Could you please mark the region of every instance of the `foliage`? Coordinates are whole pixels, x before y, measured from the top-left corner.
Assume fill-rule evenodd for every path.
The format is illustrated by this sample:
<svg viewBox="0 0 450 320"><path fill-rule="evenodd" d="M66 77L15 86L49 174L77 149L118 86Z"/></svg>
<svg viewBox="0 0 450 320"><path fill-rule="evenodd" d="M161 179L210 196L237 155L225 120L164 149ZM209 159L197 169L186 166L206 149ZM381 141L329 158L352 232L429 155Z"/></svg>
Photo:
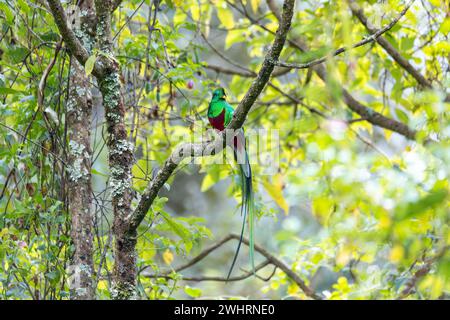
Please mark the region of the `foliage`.
<svg viewBox="0 0 450 320"><path fill-rule="evenodd" d="M281 222L275 233L257 239L270 247L309 285L329 299L396 299L414 281L409 297L427 299L448 298L450 286L449 184L450 143L449 104L444 98L449 95L450 17L445 1L417 1L400 21L383 37L434 84L434 89L423 88L375 42L350 50L324 62L328 75L326 82L309 69L293 70L273 78L253 107L245 127L278 129L280 138L280 168L274 176L263 175L264 166L253 164L260 223ZM46 82L44 110L38 105L38 85L44 70L52 59L60 35L46 6L29 1L0 0L0 192L0 298L5 299L64 299L68 297L68 270L71 255L70 224L68 208L66 158L68 147L65 122L70 58L66 49L60 52ZM196 126L206 125L206 111L211 89L219 85L226 87L230 102L239 102L254 79L241 73L257 72L279 23L265 2L258 0L160 1L155 21L153 1L123 1L113 17L114 57L120 63L130 137L135 144L136 161L133 167L133 188L138 194L144 190L156 169L162 165L177 144L191 138ZM138 230L138 287L140 295L149 299L169 299L182 296L202 297L202 290L181 280L185 271L175 272L176 266L196 255L215 238L210 230L210 223L197 212L174 212L167 209L167 197L161 196L155 200L151 210ZM363 25L351 14L346 1L298 1L289 39L304 39L312 49L307 53L287 44L281 56L284 61L303 63L322 57L342 46L350 46L369 35ZM105 131L101 106L95 106L97 114L93 131L93 179L96 235L94 248L98 299L110 298L111 272L113 265L109 176L105 150ZM368 107L417 130L417 140L412 141L361 119L344 104L342 88L346 89ZM203 158L196 167L184 164L176 171L194 175L203 174L201 192L205 195L225 180L233 183L224 197L234 197L239 203L240 195L231 177L235 174L234 166L209 164ZM299 286L278 269L267 283L250 278L256 296L307 298ZM401 0L359 1L372 24L379 28L389 23L403 7ZM99 52L95 52L85 65L86 74L90 75ZM170 200L173 177L162 191ZM425 275L417 277L417 272L431 261L432 265ZM316 225L314 233L306 231L307 224ZM312 109L319 110L326 118L317 115ZM230 72L218 72L218 66ZM168 277L150 277L161 273Z"/></svg>

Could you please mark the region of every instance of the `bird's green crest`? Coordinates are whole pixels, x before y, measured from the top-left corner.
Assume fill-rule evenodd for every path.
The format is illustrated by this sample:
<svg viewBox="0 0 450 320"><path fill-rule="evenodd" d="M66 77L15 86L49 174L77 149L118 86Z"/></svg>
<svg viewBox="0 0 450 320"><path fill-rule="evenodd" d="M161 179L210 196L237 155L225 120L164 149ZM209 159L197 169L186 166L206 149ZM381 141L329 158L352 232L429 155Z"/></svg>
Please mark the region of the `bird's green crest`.
<svg viewBox="0 0 450 320"><path fill-rule="evenodd" d="M218 88L213 91L213 93L212 100L215 101L221 100L221 99L225 100L226 94L224 88Z"/></svg>

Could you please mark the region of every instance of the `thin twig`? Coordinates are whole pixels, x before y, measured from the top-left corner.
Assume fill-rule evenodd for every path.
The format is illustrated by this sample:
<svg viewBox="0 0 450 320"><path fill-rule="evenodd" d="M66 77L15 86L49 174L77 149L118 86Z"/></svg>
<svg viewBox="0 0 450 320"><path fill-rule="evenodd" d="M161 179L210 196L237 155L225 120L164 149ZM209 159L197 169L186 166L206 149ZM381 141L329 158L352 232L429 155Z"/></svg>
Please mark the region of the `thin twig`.
<svg viewBox="0 0 450 320"><path fill-rule="evenodd" d="M333 57L343 53L351 49L357 48L372 42L376 41L380 36L393 28L396 24L406 13L412 4L414 0L405 6L405 7L399 14L399 15L388 24L384 27L374 32L370 35L366 37L362 40L356 43L349 47L342 47L327 55L323 57L304 63L299 64L280 61L276 62L276 65L288 68L301 69L305 69L320 64L324 62L331 57Z"/></svg>

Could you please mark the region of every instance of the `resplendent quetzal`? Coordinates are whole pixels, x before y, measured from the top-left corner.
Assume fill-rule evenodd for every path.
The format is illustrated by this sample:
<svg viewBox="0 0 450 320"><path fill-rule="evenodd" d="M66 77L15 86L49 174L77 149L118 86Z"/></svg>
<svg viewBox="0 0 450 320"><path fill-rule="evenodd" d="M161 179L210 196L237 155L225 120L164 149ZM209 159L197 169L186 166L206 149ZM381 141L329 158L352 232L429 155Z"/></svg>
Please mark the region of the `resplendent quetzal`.
<svg viewBox="0 0 450 320"><path fill-rule="evenodd" d="M228 137L227 141L232 141L229 145L234 150L234 157L237 162L240 169L242 200L241 214L243 217L243 221L239 243L234 256L233 261L227 276L227 281L231 274L239 252L243 237L246 221L248 216L249 232L249 243L250 259L253 273L255 272L254 259L254 221L255 217L254 210L254 204L252 184L252 176L245 140L244 131L242 128L233 133L234 137ZM210 104L209 104L207 116L210 123L216 130L223 131L230 122L232 118L234 111L232 107L226 100L225 90L221 88L214 90Z"/></svg>

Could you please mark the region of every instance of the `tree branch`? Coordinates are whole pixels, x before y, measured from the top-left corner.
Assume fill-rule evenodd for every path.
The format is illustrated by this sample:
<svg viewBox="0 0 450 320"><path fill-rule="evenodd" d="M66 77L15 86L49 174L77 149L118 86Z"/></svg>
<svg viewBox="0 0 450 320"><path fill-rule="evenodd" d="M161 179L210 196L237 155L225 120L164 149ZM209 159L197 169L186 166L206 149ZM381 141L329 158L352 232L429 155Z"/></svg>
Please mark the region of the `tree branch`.
<svg viewBox="0 0 450 320"><path fill-rule="evenodd" d="M257 266L256 270L260 270L269 264L271 264L282 270L286 275L296 283L307 296L313 299L320 300L324 298L316 293L285 263L270 253L264 248L257 244L255 244L255 250L267 259L265 261ZM208 255L213 251L217 249L227 242L233 239L239 241L241 236L239 235L231 233L210 247L206 249L193 259L187 263L175 269L175 273L187 268L197 263ZM218 277L182 277L182 280L189 281L226 281L226 278ZM230 281L238 281L249 277L253 273L247 272L244 274L230 279ZM164 278L171 279L169 272L161 275L146 275L147 277L156 278ZM243 238L243 243L249 247L249 242L247 238Z"/></svg>
<svg viewBox="0 0 450 320"><path fill-rule="evenodd" d="M432 88L431 83L416 69L410 64L408 60L403 57L384 37L380 36L375 39L394 60L406 71L412 76L413 76L420 85L425 88ZM365 27L369 32L374 33L376 29L368 20L364 14L363 9L358 6L353 0L349 0L349 5L352 12L359 20ZM409 8L415 0L411 0L406 6L405 8Z"/></svg>
<svg viewBox="0 0 450 320"><path fill-rule="evenodd" d="M187 263L181 266L176 268L175 271L178 272L188 268L202 260L212 252L220 247L224 244L232 239L232 235L228 235L221 240L206 249L205 248L202 252Z"/></svg>
<svg viewBox="0 0 450 320"><path fill-rule="evenodd" d="M265 257L272 264L276 266L280 269L299 286L306 295L311 298L319 300L323 298L317 294L308 286L305 283L289 266L279 259L270 253L264 248L255 243L255 250ZM231 236L234 239L239 241L241 236L233 233ZM244 237L242 242L249 246L249 242L247 238Z"/></svg>
<svg viewBox="0 0 450 320"><path fill-rule="evenodd" d="M37 99L37 104L40 111L43 112L44 110L44 91L46 86L47 80L48 77L50 73L56 62L60 49L61 49L62 41L59 41L56 45L54 56L44 71L41 78L38 86Z"/></svg>
<svg viewBox="0 0 450 320"><path fill-rule="evenodd" d="M405 7L399 14L399 15L383 28L378 30L374 29L370 30L372 34L366 37L362 40L356 43L349 47L342 47L327 55L323 57L313 60L309 62L300 64L278 61L275 65L288 68L301 69L305 69L320 64L324 62L331 57L339 55L351 49L357 48L372 42L376 41L380 36L388 31L393 28L398 21L404 16L414 1L415 0L409 2Z"/></svg>
<svg viewBox="0 0 450 320"><path fill-rule="evenodd" d="M67 18L64 10L59 0L46 0L49 6L56 24L60 32L63 39L67 45L70 52L80 63L83 66L89 57L89 53L84 47L76 36L72 29L68 26L67 22Z"/></svg>
<svg viewBox="0 0 450 320"><path fill-rule="evenodd" d="M290 29L294 8L295 0L284 0L282 18L280 21L279 26L276 32L275 39L270 49L265 58L257 77L254 81L235 111L232 119L230 123L227 127L229 129L239 129L243 124L250 109L267 83L275 66L273 61L277 61L280 55L285 43L289 29Z"/></svg>
<svg viewBox="0 0 450 320"><path fill-rule="evenodd" d="M145 217L159 191L170 177L180 162L184 159L190 157L200 157L206 155L213 155L216 153L221 151L223 147L223 143L222 136L219 136L214 142L197 144L191 143L187 143L179 145L175 149L156 174L142 194L138 205L130 217L130 229L136 229Z"/></svg>
<svg viewBox="0 0 450 320"><path fill-rule="evenodd" d="M239 104L234 113L233 119L227 127L227 129L237 129L242 126L250 109L268 81L274 68L273 61L277 61L284 45L290 26L293 13L295 0L285 0L283 8L283 15L273 43L263 62L261 69L244 97ZM142 221L150 208L159 191L171 175L181 160L189 156L201 156L205 154L205 150L211 150L220 151L223 146L222 140L225 136L226 129L222 135L222 139L216 139L215 142L207 144L184 144L178 147L166 161L155 177L149 184L143 193L137 207L130 217L130 228L136 229Z"/></svg>
<svg viewBox="0 0 450 320"><path fill-rule="evenodd" d="M252 276L254 272L245 271L244 273L238 276L232 277L227 279L226 277L210 276L185 277L183 276L180 280L187 281L197 282L206 281L227 282L231 282L240 281L248 278ZM255 272L260 270L270 264L270 261L266 260L263 262L255 267ZM151 274L153 275L148 275L145 277L152 278L156 278L173 279L173 276L167 275L155 275Z"/></svg>
<svg viewBox="0 0 450 320"><path fill-rule="evenodd" d="M403 123L385 116L380 113L375 111L372 109L367 107L353 97L347 90L343 89L343 94L344 100L350 109L361 116L365 120L375 125L398 133L402 135L411 140L415 140L416 131L410 128L405 124Z"/></svg>
<svg viewBox="0 0 450 320"><path fill-rule="evenodd" d="M235 68L232 69L217 65L209 64L209 63L204 67L206 68L218 72L216 73L220 73L228 75L237 75L242 77L251 78L256 77L256 73L250 72L251 71L237 70L239 69Z"/></svg>
<svg viewBox="0 0 450 320"><path fill-rule="evenodd" d="M206 68L215 71L219 73L230 75L238 75L242 77L251 78L255 77L258 75L256 73L251 71L252 70L237 70L236 68L232 69L216 65L209 64L203 66ZM272 78L278 77L286 74L290 72L290 68L276 68L272 73Z"/></svg>
<svg viewBox="0 0 450 320"><path fill-rule="evenodd" d="M365 120L375 125L398 133L411 140L415 139L416 131L408 127L406 124L387 117L366 106L357 100L342 86L343 97L344 95L344 101L350 109L361 116ZM309 46L299 38L294 40L290 39L287 40L289 45L303 52L309 52ZM320 64L312 67L317 74L323 81L327 81L327 72L323 65ZM272 32L269 29L247 16L252 22L268 32ZM276 11L273 15L277 16ZM273 6L269 6L271 9Z"/></svg>
<svg viewBox="0 0 450 320"><path fill-rule="evenodd" d="M63 8L59 0L46 0L49 6L53 17L62 37L68 48L70 53L75 57L83 67L90 55L89 53L76 36L73 30L68 26L67 21L67 17ZM103 68L97 61L92 72L94 76L98 77L103 74Z"/></svg>
<svg viewBox="0 0 450 320"><path fill-rule="evenodd" d="M411 279L406 283L406 287L405 288L397 299L400 300L405 298L409 296L413 291L418 281L429 273L434 263L445 255L449 248L449 246L444 246L436 255L426 260L424 264L415 272Z"/></svg>

